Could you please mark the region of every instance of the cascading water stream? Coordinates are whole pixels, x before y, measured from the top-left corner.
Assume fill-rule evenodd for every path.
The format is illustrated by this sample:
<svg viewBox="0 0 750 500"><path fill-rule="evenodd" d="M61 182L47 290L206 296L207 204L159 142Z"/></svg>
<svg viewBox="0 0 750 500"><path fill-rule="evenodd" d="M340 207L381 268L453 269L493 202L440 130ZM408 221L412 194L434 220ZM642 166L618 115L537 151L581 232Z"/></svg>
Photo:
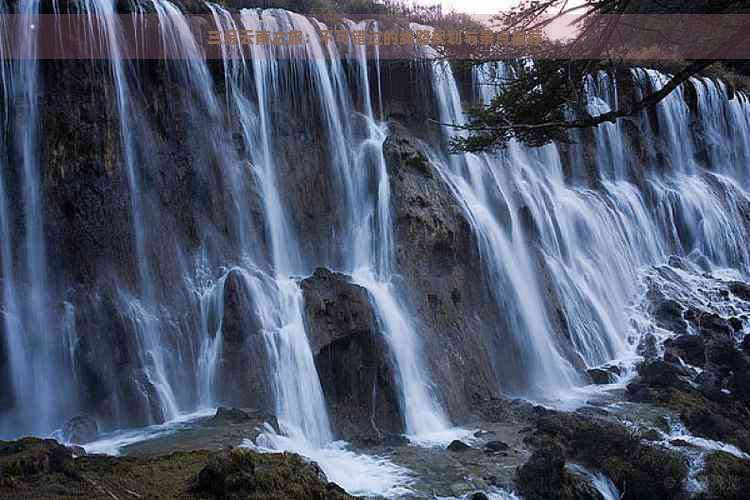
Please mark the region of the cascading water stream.
<svg viewBox="0 0 750 500"><path fill-rule="evenodd" d="M387 135L383 125L377 123L372 106L366 45L351 45L349 61L354 67L355 81L363 100L364 118L367 133L354 156L359 173L360 193L366 193L368 185L377 185L377 189L367 197L358 196L359 205L355 212L354 226L350 232L354 237L352 244L353 251L351 271L356 282L368 290L384 336L394 357L403 414L407 433L423 440L431 435L439 439L438 434L449 429L450 423L431 386L430 379L422 361L422 348L413 319L408 316L407 310L399 301L397 293L392 284L393 230L390 212L390 187L385 159L383 155L383 144ZM349 21L347 27L350 31L367 30L368 22L356 23ZM379 67L380 61L375 59L374 64ZM376 177L372 183L369 177Z"/></svg>
<svg viewBox="0 0 750 500"><path fill-rule="evenodd" d="M8 346L15 405L12 412L16 421L15 426L28 432L42 432L49 429L65 406L50 381L54 379L58 363L54 322L50 321L49 287L44 234L39 152L40 144L39 96L41 83L39 62L37 58L38 43L37 28L40 5L37 0L25 0L18 3L18 32L14 35L20 42L20 58L16 61L15 72L3 67L3 87L5 99L12 94L14 107L4 107L7 124L14 123L15 150L21 169L24 234L22 249L23 272L15 274L12 265L13 254L9 229L11 212L3 184L0 198L3 236L4 324L7 329ZM10 120L9 108L14 110L14 120ZM4 39L9 35L4 27L2 35Z"/></svg>
<svg viewBox="0 0 750 500"><path fill-rule="evenodd" d="M0 136L0 200L0 259L2 274L2 312L3 330L5 334L5 346L10 361L9 374L11 378L13 404L19 404L27 394L28 384L32 379L28 369L31 365L27 358L24 335L14 281L13 256L10 214L5 177L9 164L7 156L8 147L9 125L12 119L10 104L12 100L12 67L6 63L7 37L8 27L3 16L0 26L0 77L2 81L2 132ZM0 5L3 14L7 11L4 3ZM3 434L7 433L7 429L2 429Z"/></svg>
<svg viewBox="0 0 750 500"><path fill-rule="evenodd" d="M236 269L256 303L256 314L262 327L276 398L276 412L283 436L270 429L249 445L263 449L295 451L316 460L328 475L349 490L366 494L380 494L397 491L397 485L406 481L403 470L383 460L351 453L334 441L325 401L305 329L302 292L292 274L304 271L302 256L280 195L270 133L274 126L271 110L271 95L284 94L292 85L281 80L281 61L290 55L286 76L309 71L313 78L313 89L329 99L321 102L321 114L329 119L327 132L340 141L340 131L345 129L338 120L338 108L333 107L333 92L336 87L327 71L319 45L311 44L308 53L273 53L268 46L256 45L252 47L253 85L251 89L242 88L244 75L234 67L239 64L237 54L231 59L225 54L230 91L229 107L237 112L247 150L252 152L251 160L266 219L273 277L258 269L250 270ZM243 28L257 32L260 28L270 31L295 29L314 34L314 29L308 20L302 16L281 11L242 10L240 15ZM224 9L210 4L217 25L231 30L236 24ZM253 117L251 101L245 96L248 90L253 90L257 101ZM340 148L332 157L332 162L342 162L345 154Z"/></svg>
<svg viewBox="0 0 750 500"><path fill-rule="evenodd" d="M173 420L179 413L178 404L168 376L165 358L165 345L161 338L159 315L155 290L146 245L146 221L143 211L143 197L139 166L142 159L138 156L136 130L132 118L135 109L130 89L130 83L122 50L121 29L116 13L115 4L112 0L78 0L88 20L87 27L91 40L105 40L109 58L111 76L113 80L119 118L121 144L130 193L131 217L134 236L135 256L140 297L136 298L124 293L124 300L128 302L129 314L137 332L141 355L144 359L147 377L156 390L163 420Z"/></svg>
<svg viewBox="0 0 750 500"><path fill-rule="evenodd" d="M255 84L258 100L256 117L251 116L251 108L243 87L245 59L241 54L224 54L225 73L230 90L230 107L238 113L247 151L255 152L252 160L267 223L272 257L272 277L258 270L250 279L248 273L241 273L254 298L263 303L255 313L259 315L273 374L278 418L286 433L301 439L306 439L315 446L320 447L332 441L332 434L323 395L305 330L302 312L302 295L298 285L289 275L300 270L301 264L296 242L283 210L274 176L274 165L270 150L269 124L269 105L266 92L274 88L277 61L267 52L253 56ZM245 29L257 29L262 21L264 28L271 30L276 26L276 18L248 10L242 12L242 21ZM227 29L237 29L236 24L229 13L218 5L208 4L217 25ZM267 51L263 46L254 46L254 50ZM239 64L243 66L240 70L234 66Z"/></svg>
<svg viewBox="0 0 750 500"><path fill-rule="evenodd" d="M553 330L534 274L529 248L521 231L517 209L513 205L511 197L507 195L497 173L490 166L491 161L487 156L467 155L451 155L444 160L437 157L432 158L464 210L478 238L480 251L501 314L508 314L516 319L511 322L514 339L519 347L528 378L529 388L538 393L557 393L561 388L573 386L578 379L573 368L560 352L555 339L549 335ZM440 122L447 124L464 124L464 118L458 89L449 64L437 61L432 67L432 85L437 100ZM500 205L510 210L511 222L510 234L503 228L493 207ZM443 131L448 142L456 133L448 126L444 126ZM506 303L508 292L515 298L510 304Z"/></svg>

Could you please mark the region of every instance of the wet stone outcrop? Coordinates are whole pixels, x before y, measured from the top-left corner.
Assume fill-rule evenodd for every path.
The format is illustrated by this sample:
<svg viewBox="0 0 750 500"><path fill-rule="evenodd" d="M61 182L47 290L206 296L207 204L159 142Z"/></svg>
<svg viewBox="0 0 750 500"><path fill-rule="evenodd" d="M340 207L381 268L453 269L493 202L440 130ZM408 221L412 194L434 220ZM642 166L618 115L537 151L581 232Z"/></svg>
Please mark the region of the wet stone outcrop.
<svg viewBox="0 0 750 500"><path fill-rule="evenodd" d="M389 123L390 134L383 147L390 181L397 269L413 311L420 321L417 332L423 341L425 362L451 416L456 420L464 419L470 411L472 401L494 395L499 383L511 385L521 371L512 369L518 361L507 342L501 347L502 323L490 296L485 274L481 267L477 244L468 221L436 167L428 162L427 145L408 133L397 121Z"/></svg>
<svg viewBox="0 0 750 500"><path fill-rule="evenodd" d="M239 449L231 449L220 452L212 457L193 479L190 491L200 496L207 495L217 498L237 499L256 498L281 498L305 500L310 499L329 500L354 498L341 491L335 484L328 483L325 475L316 464L307 462L300 456L285 453L275 460L268 460L269 456Z"/></svg>
<svg viewBox="0 0 750 500"><path fill-rule="evenodd" d="M230 270L224 282L223 296L223 308L221 320L221 342L218 365L216 371L216 380L217 400L226 405L248 407L271 412L274 407L274 399L271 391L272 377L268 363L268 356L254 295L254 290L240 270Z"/></svg>
<svg viewBox="0 0 750 500"><path fill-rule="evenodd" d="M135 311L127 305L123 299L111 293L91 293L83 290L76 298L75 332L77 337L75 342L74 375L77 381L76 396L85 412L106 423L106 428L150 425L161 421L165 418L159 404L156 388L148 378L138 344L139 340L138 323L132 315Z"/></svg>
<svg viewBox="0 0 750 500"><path fill-rule="evenodd" d="M706 455L704 468L699 478L707 483L707 491L704 498L713 499L739 500L750 497L750 460L745 460L725 452L717 451Z"/></svg>
<svg viewBox="0 0 750 500"><path fill-rule="evenodd" d="M320 268L301 282L305 303L305 319L316 366L335 427L345 438L361 441L381 440L388 434L404 432L404 424L400 409L395 374L388 347L383 337L366 289L351 282L348 276Z"/></svg>

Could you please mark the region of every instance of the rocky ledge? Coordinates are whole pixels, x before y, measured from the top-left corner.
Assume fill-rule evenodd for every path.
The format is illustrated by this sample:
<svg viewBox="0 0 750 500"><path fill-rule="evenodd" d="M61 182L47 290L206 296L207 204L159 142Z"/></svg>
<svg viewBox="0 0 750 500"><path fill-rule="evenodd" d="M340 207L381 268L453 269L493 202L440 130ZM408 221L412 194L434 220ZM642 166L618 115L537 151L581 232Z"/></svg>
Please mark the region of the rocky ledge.
<svg viewBox="0 0 750 500"><path fill-rule="evenodd" d="M83 451L78 448L68 448L52 440L25 438L14 442L0 442L0 497L7 499L50 498L127 499L149 498L302 499L327 500L353 498L336 485L328 482L322 471L315 465L294 454L262 454L239 448L231 448L220 451L202 451L180 452L154 457L112 457L100 455L78 456Z"/></svg>

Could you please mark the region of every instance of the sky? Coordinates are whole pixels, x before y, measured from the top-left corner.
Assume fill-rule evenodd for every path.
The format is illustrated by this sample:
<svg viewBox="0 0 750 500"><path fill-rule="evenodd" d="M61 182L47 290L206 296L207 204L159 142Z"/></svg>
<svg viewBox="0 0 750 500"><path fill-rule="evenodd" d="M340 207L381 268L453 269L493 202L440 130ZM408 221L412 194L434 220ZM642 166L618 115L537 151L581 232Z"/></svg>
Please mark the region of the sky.
<svg viewBox="0 0 750 500"><path fill-rule="evenodd" d="M414 0L417 2L427 5L442 4L444 11L449 11L454 10L468 14L493 15L501 11L518 4L521 0ZM567 38L573 36L576 32L576 28L567 24L577 17L577 12L566 16L552 23L544 29L545 33L552 38ZM572 7L583 2L580 0L570 0L567 7Z"/></svg>

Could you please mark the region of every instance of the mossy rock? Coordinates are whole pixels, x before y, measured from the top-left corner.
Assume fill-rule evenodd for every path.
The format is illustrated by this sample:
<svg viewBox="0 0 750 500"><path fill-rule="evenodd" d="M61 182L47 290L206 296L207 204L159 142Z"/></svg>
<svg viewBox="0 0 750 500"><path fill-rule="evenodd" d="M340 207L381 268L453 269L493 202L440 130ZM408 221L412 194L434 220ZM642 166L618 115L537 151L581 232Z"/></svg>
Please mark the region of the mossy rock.
<svg viewBox="0 0 750 500"><path fill-rule="evenodd" d="M414 150L412 151L406 151L401 153L401 159L406 166L420 173L429 178L433 177L431 166L425 156L419 151Z"/></svg>
<svg viewBox="0 0 750 500"><path fill-rule="evenodd" d="M721 451L717 451L706 455L704 469L699 477L707 484L707 492L704 498L733 500L746 499L750 498L750 461L741 459L731 454Z"/></svg>
<svg viewBox="0 0 750 500"><path fill-rule="evenodd" d="M61 472L67 463L73 457L68 449L53 440L32 438L24 438L16 441L0 441L0 485L11 485L28 478L33 477L39 474Z"/></svg>
<svg viewBox="0 0 750 500"><path fill-rule="evenodd" d="M279 454L260 454L247 450L234 448L215 455L197 475L190 489L192 493L208 494L217 498L238 499L269 499L273 498L295 500L339 498L352 498L336 488L328 486L325 474L313 463L307 462L299 456L287 453Z"/></svg>
<svg viewBox="0 0 750 500"><path fill-rule="evenodd" d="M28 438L17 441L0 443L0 498L7 499L83 498L92 499L131 498L167 499L184 498L338 500L353 498L333 483L328 483L320 468L297 455L286 453L262 454L250 450L233 448L217 452L201 450L158 456L143 456L114 457L99 455L84 456L74 459L71 450L52 440Z"/></svg>
<svg viewBox="0 0 750 500"><path fill-rule="evenodd" d="M560 413L553 413L539 419L537 423L537 433L533 436L532 443L542 447L551 442L560 445L567 459L581 463L593 470L603 471L623 493L623 498L660 500L685 497L684 484L687 474L687 465L679 455L662 446L644 443L639 436L623 426L614 422L588 416Z"/></svg>

